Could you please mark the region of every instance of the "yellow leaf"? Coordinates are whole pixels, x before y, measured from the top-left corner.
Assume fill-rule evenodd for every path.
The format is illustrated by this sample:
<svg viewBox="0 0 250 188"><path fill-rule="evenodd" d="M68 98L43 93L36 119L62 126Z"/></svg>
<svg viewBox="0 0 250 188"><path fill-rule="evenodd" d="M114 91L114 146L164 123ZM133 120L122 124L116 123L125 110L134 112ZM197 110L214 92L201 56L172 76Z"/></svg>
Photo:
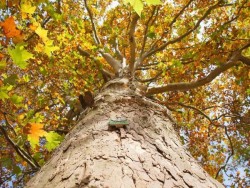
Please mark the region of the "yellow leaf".
<svg viewBox="0 0 250 188"><path fill-rule="evenodd" d="M22 12L28 13L29 14L33 14L35 11L36 7L31 5L29 2L27 2L22 4L21 3L21 8Z"/></svg>
<svg viewBox="0 0 250 188"><path fill-rule="evenodd" d="M40 43L38 43L35 47L35 51L39 52L43 52L44 50L44 45Z"/></svg>
<svg viewBox="0 0 250 188"><path fill-rule="evenodd" d="M43 29L40 25L36 28L35 32L37 35L41 37L44 43L46 43L48 41L47 34L48 30Z"/></svg>
<svg viewBox="0 0 250 188"><path fill-rule="evenodd" d="M18 116L18 120L23 120L25 116L25 114L21 114Z"/></svg>
<svg viewBox="0 0 250 188"><path fill-rule="evenodd" d="M53 45L53 41L51 40L47 40L45 44L44 52L50 57L52 52L60 49L59 48L59 47Z"/></svg>
<svg viewBox="0 0 250 188"><path fill-rule="evenodd" d="M33 14L35 12L36 8L34 5L33 7L29 1L22 1L21 6L22 17L23 19L28 17L29 14Z"/></svg>

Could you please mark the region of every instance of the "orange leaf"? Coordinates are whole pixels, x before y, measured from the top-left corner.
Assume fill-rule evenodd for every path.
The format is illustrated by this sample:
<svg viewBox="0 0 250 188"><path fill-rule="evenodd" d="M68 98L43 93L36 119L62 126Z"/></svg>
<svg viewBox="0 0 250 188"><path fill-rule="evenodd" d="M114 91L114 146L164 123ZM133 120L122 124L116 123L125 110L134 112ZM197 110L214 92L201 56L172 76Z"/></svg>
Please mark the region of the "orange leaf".
<svg viewBox="0 0 250 188"><path fill-rule="evenodd" d="M0 55L0 60L2 60L4 56L1 52Z"/></svg>
<svg viewBox="0 0 250 188"><path fill-rule="evenodd" d="M43 124L37 123L29 123L23 128L23 132L26 134L30 134L31 137L35 139L40 139L38 138L44 136L47 132L43 130Z"/></svg>
<svg viewBox="0 0 250 188"><path fill-rule="evenodd" d="M7 18L4 22L0 22L0 25L3 29L4 33L7 38L18 37L20 37L21 33L21 31L16 28L16 23L15 25L14 18L12 17Z"/></svg>

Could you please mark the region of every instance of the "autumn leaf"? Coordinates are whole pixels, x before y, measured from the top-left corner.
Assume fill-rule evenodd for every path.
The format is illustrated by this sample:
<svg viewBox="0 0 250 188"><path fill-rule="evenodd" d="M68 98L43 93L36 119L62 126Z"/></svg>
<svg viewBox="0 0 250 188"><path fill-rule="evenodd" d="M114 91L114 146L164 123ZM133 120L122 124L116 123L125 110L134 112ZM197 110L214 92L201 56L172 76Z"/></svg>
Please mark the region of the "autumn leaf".
<svg viewBox="0 0 250 188"><path fill-rule="evenodd" d="M28 63L27 61L32 58L33 58L33 54L29 53L28 51L24 49L25 45L26 44L20 43L16 45L14 49L10 48L8 48L8 51L14 63L18 66L23 69L27 67Z"/></svg>
<svg viewBox="0 0 250 188"><path fill-rule="evenodd" d="M44 43L46 43L47 39L48 40L47 36L48 30L43 29L40 25L36 28L35 32L37 35L41 37Z"/></svg>
<svg viewBox="0 0 250 188"><path fill-rule="evenodd" d="M59 48L59 47L53 45L53 41L52 40L48 40L47 42L46 40L44 51L50 58L52 52L60 49Z"/></svg>
<svg viewBox="0 0 250 188"><path fill-rule="evenodd" d="M22 13L33 14L35 12L36 8L34 5L33 7L29 1L25 1L21 3L21 9Z"/></svg>
<svg viewBox="0 0 250 188"><path fill-rule="evenodd" d="M30 141L30 143L33 148L37 145L39 144L39 139L47 134L47 132L43 130L43 124L37 123L30 123L26 124L23 128L23 133L27 134L28 136L28 141Z"/></svg>
<svg viewBox="0 0 250 188"><path fill-rule="evenodd" d="M0 55L0 60L2 60L4 56L1 52Z"/></svg>
<svg viewBox="0 0 250 188"><path fill-rule="evenodd" d="M4 22L0 22L0 26L3 28L3 32L6 37L9 38L16 37L20 37L21 33L21 31L16 28L16 25L13 17L11 17L7 18Z"/></svg>

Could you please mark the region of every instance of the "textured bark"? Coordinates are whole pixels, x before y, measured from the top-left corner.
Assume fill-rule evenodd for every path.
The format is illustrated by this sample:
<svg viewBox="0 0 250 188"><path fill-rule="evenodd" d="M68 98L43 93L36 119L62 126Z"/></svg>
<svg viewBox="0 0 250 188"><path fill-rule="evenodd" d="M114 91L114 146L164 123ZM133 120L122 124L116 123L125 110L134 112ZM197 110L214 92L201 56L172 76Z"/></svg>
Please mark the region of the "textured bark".
<svg viewBox="0 0 250 188"><path fill-rule="evenodd" d="M77 126L66 136L65 140L42 169L28 182L27 187L35 188L44 187L63 188L84 187L93 188L97 187L122 188L151 188L191 187L205 188L212 187L224 187L208 175L201 167L182 146L178 137L173 128L172 122L169 120L166 108L146 98L142 97L131 90L127 80L124 79L117 82L113 80L95 99L95 105L79 122ZM108 124L110 119L115 116L128 118L129 124L123 128L110 128Z"/></svg>

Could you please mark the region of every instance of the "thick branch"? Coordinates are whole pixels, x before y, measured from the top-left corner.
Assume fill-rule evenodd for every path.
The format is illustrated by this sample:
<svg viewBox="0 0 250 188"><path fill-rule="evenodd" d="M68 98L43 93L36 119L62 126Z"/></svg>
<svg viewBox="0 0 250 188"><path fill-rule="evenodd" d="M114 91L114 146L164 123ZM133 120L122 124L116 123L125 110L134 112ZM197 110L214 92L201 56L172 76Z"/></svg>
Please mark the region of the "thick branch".
<svg viewBox="0 0 250 188"><path fill-rule="evenodd" d="M87 51L83 50L80 46L77 46L77 49L80 54L81 55L85 57L90 57L90 55Z"/></svg>
<svg viewBox="0 0 250 188"><path fill-rule="evenodd" d="M110 55L109 53L105 53L101 51L100 52L103 57L108 63L115 71L117 73L118 73L120 68L121 68L121 63ZM85 57L87 57L92 59L95 60L95 58L91 58L91 56L88 52L80 48L82 47L78 46L77 49L80 54L81 55Z"/></svg>
<svg viewBox="0 0 250 188"><path fill-rule="evenodd" d="M115 44L115 50L117 57L121 60L123 60L124 56L123 55L119 49L119 46L118 39L116 39Z"/></svg>
<svg viewBox="0 0 250 188"><path fill-rule="evenodd" d="M238 51L234 53L228 61L228 62L219 67L218 67L214 70L207 76L206 77L199 80L188 83L184 82L178 83L172 83L162 87L159 87L149 88L146 95L150 95L164 92L171 91L185 91L199 87L204 85L210 82L219 75L223 72L236 65L238 60L239 60L240 53Z"/></svg>
<svg viewBox="0 0 250 188"><path fill-rule="evenodd" d="M121 65L119 61L115 59L110 55L108 53L104 53L100 52L107 62L115 69L116 73L118 73L119 68L120 70ZM97 65L100 65L100 62L90 54L86 51L80 48L82 47L78 46L77 49L81 56L89 58L96 62ZM108 78L114 78L115 75L104 69L101 69L100 71L102 74L105 81L107 81ZM117 68L117 72L116 70Z"/></svg>
<svg viewBox="0 0 250 188"><path fill-rule="evenodd" d="M129 36L130 51L129 68L130 72L132 73L134 71L134 67L136 54L136 44L135 37L134 35L137 22L139 19L139 18L138 14L134 14L134 15L131 22L128 34Z"/></svg>
<svg viewBox="0 0 250 188"><path fill-rule="evenodd" d="M101 44L99 37L98 38L96 27L93 20L93 15L87 3L87 0L84 0L84 3L87 11L90 18L91 23L93 32L94 39L96 44L99 44L97 45Z"/></svg>
<svg viewBox="0 0 250 188"><path fill-rule="evenodd" d="M114 70L117 75L120 71L121 67L121 63L116 59L112 57L109 53L105 53L101 51L100 52L103 57Z"/></svg>
<svg viewBox="0 0 250 188"><path fill-rule="evenodd" d="M250 66L250 59L242 55L240 55L239 60L243 63L249 66Z"/></svg>
<svg viewBox="0 0 250 188"><path fill-rule="evenodd" d="M250 59L249 58L244 56L241 54L240 53L239 59L241 62L249 66L250 64ZM242 47L241 46L240 51L242 51L250 47L250 42L248 43Z"/></svg>
<svg viewBox="0 0 250 188"><path fill-rule="evenodd" d="M150 24L151 21L155 13L156 9L156 7L154 7L151 15L146 23L144 33L141 51L140 55L141 57L144 52L145 47L147 39L147 34L149 26L150 25L152 25L152 23ZM157 9L157 14L158 12L158 7Z"/></svg>

